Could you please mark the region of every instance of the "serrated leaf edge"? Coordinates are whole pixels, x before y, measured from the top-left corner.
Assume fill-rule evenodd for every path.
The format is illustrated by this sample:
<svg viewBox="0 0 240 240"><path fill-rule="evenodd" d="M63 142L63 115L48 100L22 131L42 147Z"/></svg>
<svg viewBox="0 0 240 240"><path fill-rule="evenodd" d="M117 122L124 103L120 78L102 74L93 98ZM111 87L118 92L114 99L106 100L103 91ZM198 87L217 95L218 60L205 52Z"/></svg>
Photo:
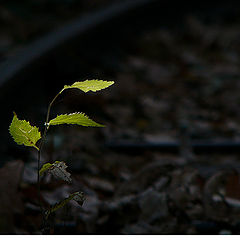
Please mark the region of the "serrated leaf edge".
<svg viewBox="0 0 240 240"><path fill-rule="evenodd" d="M18 118L16 113L14 110L13 113L14 116L10 125L8 129L10 134L14 140L18 145L21 145L28 146L23 143L20 144L17 142L12 134L11 130L10 129L12 125L14 117L16 117L18 121L24 122L22 121L24 121L30 125L33 129L36 128L38 130L40 138L35 142L37 143L41 138L41 132L40 132L38 127L36 126L32 126L30 122L26 120L22 120ZM25 136L29 142L30 141L32 144L32 145L28 147L33 147L37 149L39 152L39 148L29 139ZM21 131L23 130L19 128L20 132Z"/></svg>
<svg viewBox="0 0 240 240"><path fill-rule="evenodd" d="M63 114L57 115L55 118L51 119L48 123L44 123L49 127L50 126L58 125L67 124L78 125L86 127L105 127L105 125L101 124L100 124L96 122L90 118L89 117L89 116L82 112L76 112L74 113L67 114ZM61 116L65 116L78 115L76 114L80 114L87 118L88 120L92 121L97 125L93 126L85 126L80 124L74 123L65 123L55 124L51 124L51 121L55 120L57 117Z"/></svg>
<svg viewBox="0 0 240 240"><path fill-rule="evenodd" d="M94 79L88 80L88 79L84 81L79 81L75 82L71 85L64 85L64 88L59 92L61 93L65 90L67 89L76 88L86 93L90 91L94 92L99 91L105 89L109 87L115 83L114 81L110 81L102 80ZM91 82L89 81L93 81L105 83L109 83L109 85L98 90L94 90L90 89L86 91L85 91L82 89L78 87L74 86L74 84L87 82ZM90 88L89 86L88 88Z"/></svg>

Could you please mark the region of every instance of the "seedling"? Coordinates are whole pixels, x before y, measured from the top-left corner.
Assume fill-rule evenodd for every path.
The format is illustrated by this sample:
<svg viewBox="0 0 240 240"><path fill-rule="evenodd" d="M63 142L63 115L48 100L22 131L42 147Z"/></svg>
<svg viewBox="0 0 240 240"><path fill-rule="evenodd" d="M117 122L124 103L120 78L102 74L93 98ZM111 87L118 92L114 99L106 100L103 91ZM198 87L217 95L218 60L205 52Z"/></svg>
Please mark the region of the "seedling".
<svg viewBox="0 0 240 240"><path fill-rule="evenodd" d="M33 147L38 151L38 172L37 176L38 190L38 194L39 204L42 210L45 219L47 219L49 215L58 209L66 205L70 200L74 200L80 205L82 205L84 201L84 194L81 192L77 192L70 194L67 198L52 206L48 210L43 209L42 205L40 201L40 177L47 172L51 174L55 177L63 180L69 183L71 182L71 174L66 171L67 165L62 161L57 161L53 163L47 163L43 164L40 169L41 159L41 154L43 145L47 132L51 126L65 124L75 124L86 127L104 127L104 125L97 123L91 119L83 113L76 112L71 114L65 114L59 115L54 118L50 120L49 119L51 108L54 102L60 94L64 91L68 89L76 88L86 93L90 91L95 92L106 88L110 86L115 83L113 81L93 80L85 80L87 81L77 82L71 85L65 85L63 89L56 95L50 103L48 107L44 130L43 134L39 131L38 127L30 125L30 123L25 120L19 120L15 112L12 114L14 114L12 122L9 128L10 133L14 140L17 144L26 146Z"/></svg>

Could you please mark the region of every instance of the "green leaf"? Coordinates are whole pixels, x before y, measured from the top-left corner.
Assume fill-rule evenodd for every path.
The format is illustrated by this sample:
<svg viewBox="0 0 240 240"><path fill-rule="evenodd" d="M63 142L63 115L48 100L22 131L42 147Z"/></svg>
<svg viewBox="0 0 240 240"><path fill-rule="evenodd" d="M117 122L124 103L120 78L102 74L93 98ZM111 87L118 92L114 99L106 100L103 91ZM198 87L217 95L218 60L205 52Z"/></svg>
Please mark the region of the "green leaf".
<svg viewBox="0 0 240 240"><path fill-rule="evenodd" d="M61 92L65 90L66 89L73 88L77 88L85 92L91 91L95 92L106 88L114 84L114 81L110 81L96 80L84 80L86 81L76 82L71 85L65 85Z"/></svg>
<svg viewBox="0 0 240 240"><path fill-rule="evenodd" d="M9 131L15 142L20 145L31 146L39 150L39 149L36 145L37 141L41 138L41 134L38 129L38 128L34 126L34 127L30 125L30 123L24 120L19 120L17 117L16 113L14 111L14 114L12 122L9 128Z"/></svg>
<svg viewBox="0 0 240 240"><path fill-rule="evenodd" d="M66 165L63 161L55 161L53 164L47 163L43 165L39 172L40 176L41 176L45 173L43 172L49 171L55 178L59 178L70 183L72 181L70 176L72 175L66 171L67 166Z"/></svg>
<svg viewBox="0 0 240 240"><path fill-rule="evenodd" d="M68 124L75 124L88 127L104 127L104 125L99 124L88 118L84 113L80 113L76 112L77 113L67 114L59 115L55 118L49 121L48 125L50 126L51 125Z"/></svg>
<svg viewBox="0 0 240 240"><path fill-rule="evenodd" d="M64 207L70 200L75 200L81 207L85 199L84 194L81 192L75 192L75 193L68 195L70 196L66 198L58 203L57 203L46 212L46 217L47 219L49 215L60 208Z"/></svg>
<svg viewBox="0 0 240 240"><path fill-rule="evenodd" d="M53 164L47 163L43 165L39 172L39 175L42 176L48 169L52 167L52 165Z"/></svg>

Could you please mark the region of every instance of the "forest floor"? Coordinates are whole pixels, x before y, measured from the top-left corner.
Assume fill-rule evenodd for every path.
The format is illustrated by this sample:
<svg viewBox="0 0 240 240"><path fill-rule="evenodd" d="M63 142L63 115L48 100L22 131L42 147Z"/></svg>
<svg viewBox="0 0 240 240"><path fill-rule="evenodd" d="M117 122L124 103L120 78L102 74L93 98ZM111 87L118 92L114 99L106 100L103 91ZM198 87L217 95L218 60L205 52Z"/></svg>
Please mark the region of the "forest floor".
<svg viewBox="0 0 240 240"><path fill-rule="evenodd" d="M239 176L240 154L229 152L227 154L202 152L196 155L191 146L191 142L195 140L220 142L224 140L238 142L240 137L240 80L240 48L239 44L240 30L240 21L207 24L195 16L187 16L181 29L155 29L141 36L135 44L134 51L127 53L125 59L120 63L121 71L115 73L115 85L99 93L80 98L74 89L71 94L65 96L60 112L71 111L71 105L77 102L84 112L91 109L90 117L98 122L105 124L107 128L81 128L73 126L63 126L50 131L44 149L42 161L65 160L74 182L70 185L52 178L47 174L41 179L41 194L43 203L47 207L66 197L72 192L81 191L85 193L86 199L82 207L71 201L52 215L47 226L49 234L240 234L240 180ZM41 218L40 210L37 205L38 200L36 178L36 152L31 149L27 160L19 157L3 166L0 170L2 178L1 185L0 224L1 232L9 232L17 234L40 234ZM108 146L118 143L143 143L154 144L164 142L179 142L180 149L179 153L168 153L149 149L129 152L123 149L116 151ZM82 100L87 101L89 106L83 105ZM93 118L96 112L97 119Z"/></svg>

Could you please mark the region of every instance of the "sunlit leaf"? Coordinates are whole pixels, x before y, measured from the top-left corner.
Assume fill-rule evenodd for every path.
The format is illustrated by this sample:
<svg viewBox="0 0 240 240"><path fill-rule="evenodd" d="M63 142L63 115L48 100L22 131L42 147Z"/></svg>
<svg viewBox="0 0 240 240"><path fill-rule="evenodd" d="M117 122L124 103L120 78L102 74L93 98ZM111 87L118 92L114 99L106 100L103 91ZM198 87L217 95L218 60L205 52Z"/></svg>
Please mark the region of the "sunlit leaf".
<svg viewBox="0 0 240 240"><path fill-rule="evenodd" d="M41 134L38 129L37 127L33 126L30 125L30 123L24 120L19 120L17 117L16 113L14 113L13 119L11 124L9 128L9 131L15 142L20 145L30 146L36 148L38 151L39 149L36 145L37 141L41 138Z"/></svg>
<svg viewBox="0 0 240 240"><path fill-rule="evenodd" d="M84 81L76 82L71 85L65 85L61 92L66 89L72 88L76 88L81 90L85 92L91 91L95 92L106 88L114 84L114 81L110 81L96 80L86 80Z"/></svg>
<svg viewBox="0 0 240 240"><path fill-rule="evenodd" d="M75 124L88 127L104 127L104 125L99 124L92 120L86 115L84 113L80 113L76 112L77 113L67 114L59 115L55 118L49 121L48 125L50 126L51 125L68 124Z"/></svg>
<svg viewBox="0 0 240 240"><path fill-rule="evenodd" d="M72 200L76 201L81 207L85 199L84 194L81 192L76 192L72 194L68 197L58 203L57 203L46 212L46 217L47 219L49 215L60 208L64 207L70 200Z"/></svg>
<svg viewBox="0 0 240 240"><path fill-rule="evenodd" d="M42 176L48 169L52 167L52 164L48 163L47 163L43 165L39 172L40 176Z"/></svg>

